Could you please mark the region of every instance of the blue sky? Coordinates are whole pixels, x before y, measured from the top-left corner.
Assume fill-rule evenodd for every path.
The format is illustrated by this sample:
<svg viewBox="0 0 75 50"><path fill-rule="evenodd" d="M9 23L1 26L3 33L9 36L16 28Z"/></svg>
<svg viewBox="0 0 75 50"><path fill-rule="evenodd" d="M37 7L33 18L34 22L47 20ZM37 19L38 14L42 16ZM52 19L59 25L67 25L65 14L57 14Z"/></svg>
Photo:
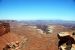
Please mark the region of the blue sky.
<svg viewBox="0 0 75 50"><path fill-rule="evenodd" d="M0 0L0 20L4 19L19 20L75 20L75 4L74 0Z"/></svg>

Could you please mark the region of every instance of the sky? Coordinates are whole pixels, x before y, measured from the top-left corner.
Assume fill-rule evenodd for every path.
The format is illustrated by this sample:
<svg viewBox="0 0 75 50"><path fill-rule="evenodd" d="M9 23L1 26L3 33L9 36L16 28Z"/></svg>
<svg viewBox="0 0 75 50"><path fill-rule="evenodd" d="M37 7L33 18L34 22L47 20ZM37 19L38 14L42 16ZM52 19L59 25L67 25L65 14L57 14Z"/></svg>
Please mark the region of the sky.
<svg viewBox="0 0 75 50"><path fill-rule="evenodd" d="M5 20L3 19L12 20L66 20L75 21L75 0L0 0L0 20Z"/></svg>

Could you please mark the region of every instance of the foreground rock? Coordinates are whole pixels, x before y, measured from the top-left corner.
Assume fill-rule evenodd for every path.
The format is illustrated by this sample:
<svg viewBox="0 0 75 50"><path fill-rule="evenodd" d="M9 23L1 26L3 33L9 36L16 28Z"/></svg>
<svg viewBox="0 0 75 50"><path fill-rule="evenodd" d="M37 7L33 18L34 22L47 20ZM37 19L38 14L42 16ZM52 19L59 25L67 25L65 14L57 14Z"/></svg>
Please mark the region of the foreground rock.
<svg viewBox="0 0 75 50"><path fill-rule="evenodd" d="M73 32L69 33L71 32L60 32L59 34L58 32L59 44L58 42L59 46L58 44L59 50L74 50L75 48L74 49L75 43L75 39L71 36L73 36Z"/></svg>

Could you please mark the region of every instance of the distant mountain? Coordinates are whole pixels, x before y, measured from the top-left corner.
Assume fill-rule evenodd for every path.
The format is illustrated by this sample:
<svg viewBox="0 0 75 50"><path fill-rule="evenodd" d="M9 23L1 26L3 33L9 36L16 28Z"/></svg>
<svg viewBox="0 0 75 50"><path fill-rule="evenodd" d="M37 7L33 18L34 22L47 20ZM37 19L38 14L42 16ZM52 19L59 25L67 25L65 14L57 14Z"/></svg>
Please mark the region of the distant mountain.
<svg viewBox="0 0 75 50"><path fill-rule="evenodd" d="M31 25L40 24L47 24L45 25L52 24L75 24L75 21L69 21L57 20L31 20L29 21L21 21L19 22L30 24L30 25L33 24Z"/></svg>
<svg viewBox="0 0 75 50"><path fill-rule="evenodd" d="M11 20L0 20L0 23L2 21L7 22L12 24L13 23L18 24L18 23L30 25L47 25L52 24L59 25L63 25L67 27L74 27L75 29L75 21L71 21L59 20L30 20L26 21L22 20L24 21Z"/></svg>
<svg viewBox="0 0 75 50"><path fill-rule="evenodd" d="M58 20L32 20L28 21L20 21L20 23L24 23L30 25L62 25L69 28L74 29L75 29L75 21L70 21Z"/></svg>
<svg viewBox="0 0 75 50"><path fill-rule="evenodd" d="M59 20L29 20L27 21L23 20L19 21L15 20L0 20L1 23L1 21L6 22L13 22L26 23L31 23L29 24L33 23L31 24L35 23L33 24L39 24L43 23L48 24L60 24L67 23L71 23L72 24L73 23L74 25L75 21L71 21Z"/></svg>

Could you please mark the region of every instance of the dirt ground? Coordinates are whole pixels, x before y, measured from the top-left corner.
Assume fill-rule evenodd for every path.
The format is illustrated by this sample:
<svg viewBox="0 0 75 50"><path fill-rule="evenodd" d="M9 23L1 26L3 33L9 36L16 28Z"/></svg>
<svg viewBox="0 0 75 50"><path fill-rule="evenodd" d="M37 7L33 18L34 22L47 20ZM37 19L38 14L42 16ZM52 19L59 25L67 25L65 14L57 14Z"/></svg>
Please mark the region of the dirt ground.
<svg viewBox="0 0 75 50"><path fill-rule="evenodd" d="M25 27L17 27L19 28L15 27L17 28L11 28L11 32L8 33L3 35L4 36L0 36L0 50L3 50L3 46L4 48L6 44L11 42L20 41L22 36L24 36L28 39L26 43L26 44L23 49L20 50L58 50L57 43L57 38L55 34L46 35L42 35L35 30L36 29Z"/></svg>
<svg viewBox="0 0 75 50"><path fill-rule="evenodd" d="M58 50L58 41L57 34L54 33L50 34L44 34L46 33L42 34L41 34L37 31L36 30L36 29L25 26L15 26L17 27L12 27L10 30L10 32L1 36L0 37L0 50L4 50L3 49L7 43L18 41L21 41L22 37L23 37L27 38L27 42L25 42L25 44L22 49L19 50ZM55 29L55 31L56 31L56 30ZM57 29L57 31L58 31L58 30Z"/></svg>

